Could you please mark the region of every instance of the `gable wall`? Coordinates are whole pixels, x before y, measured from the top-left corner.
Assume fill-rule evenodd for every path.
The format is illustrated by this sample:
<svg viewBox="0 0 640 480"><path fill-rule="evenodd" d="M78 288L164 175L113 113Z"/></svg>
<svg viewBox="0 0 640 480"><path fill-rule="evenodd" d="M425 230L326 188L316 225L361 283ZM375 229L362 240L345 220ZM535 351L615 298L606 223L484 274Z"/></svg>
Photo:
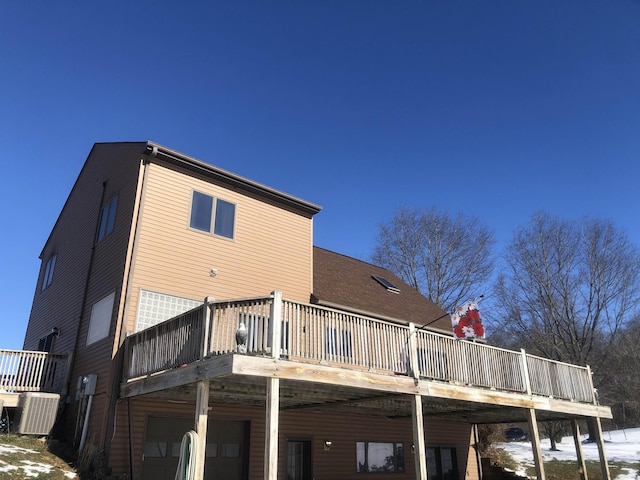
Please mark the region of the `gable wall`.
<svg viewBox="0 0 640 480"><path fill-rule="evenodd" d="M54 344L54 351L60 353L74 350L78 333L79 320L82 313L84 295L87 290L89 311L93 301L116 289L121 278L121 269L116 265L123 257L126 246L137 179L138 163L136 158L143 148L141 143L112 145L95 145L86 161L47 241L42 253L42 263L37 283L29 322L24 343L24 349L37 349L39 338L50 332L52 327L58 327L60 332ZM103 197L106 202L115 194L119 195L114 232L96 245L92 256ZM40 288L46 263L52 254L58 254L51 285L42 292ZM87 278L90 262L93 262L92 271L102 271L98 282L91 281L87 289ZM103 182L107 183L103 189Z"/></svg>
<svg viewBox="0 0 640 480"><path fill-rule="evenodd" d="M267 295L274 290L282 290L286 298L307 303L311 292L312 238L312 220L235 191L151 162L147 168L141 211L125 314L127 334L134 331L140 289L202 301L207 295L219 300ZM236 204L235 238L230 240L189 228L191 200L193 189ZM210 268L218 269L215 278L210 275Z"/></svg>
<svg viewBox="0 0 640 480"><path fill-rule="evenodd" d="M41 256L42 263L36 285L32 307L24 342L24 349L31 350L37 349L39 339L50 332L53 327L59 328L59 334L54 343L54 351L60 353L74 350L78 323L81 312L89 264L101 205L103 182L111 177L114 173L128 175L130 171L118 160L124 155L142 151L142 144L127 144L117 147L94 146L74 185L43 249ZM41 287L46 263L52 254L57 255L52 284L42 292ZM117 223L119 227L127 224L127 201L132 199L125 194L119 203ZM107 190L112 190L110 184Z"/></svg>
<svg viewBox="0 0 640 480"><path fill-rule="evenodd" d="M90 417L91 434L99 437L105 430L105 414L112 391L113 364L112 359L113 341L127 248L144 143L126 143L122 144L95 144L74 186L45 247L43 259L47 258L49 252L58 252L52 285L40 295L36 292L25 342L25 348L36 348L41 331L56 326L61 330L55 345L55 351L73 351L73 365L69 385L70 400L66 410L63 436L70 439L74 436L76 413L81 403L75 400L76 380L80 375L95 374L99 376ZM90 345L86 345L92 306L113 292L115 293L108 336ZM95 243L101 208L116 195L118 196L114 229L100 241Z"/></svg>

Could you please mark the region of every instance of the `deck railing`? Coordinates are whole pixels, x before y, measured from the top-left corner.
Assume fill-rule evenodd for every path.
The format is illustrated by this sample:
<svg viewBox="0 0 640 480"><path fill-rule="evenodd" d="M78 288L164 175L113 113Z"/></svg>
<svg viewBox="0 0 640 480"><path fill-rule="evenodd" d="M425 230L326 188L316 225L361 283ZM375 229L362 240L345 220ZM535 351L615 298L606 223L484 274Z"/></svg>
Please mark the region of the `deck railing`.
<svg viewBox="0 0 640 480"><path fill-rule="evenodd" d="M178 367L202 359L203 331L203 312L205 305L189 311L178 316L141 331L134 335L127 337L127 350L129 354L125 359L125 371L128 378L143 376Z"/></svg>
<svg viewBox="0 0 640 480"><path fill-rule="evenodd" d="M289 358L307 360L320 363L344 365L404 374L408 374L407 339L408 331L407 327L342 311L288 301L284 300L283 305L283 333L283 340L287 340L282 350Z"/></svg>
<svg viewBox="0 0 640 480"><path fill-rule="evenodd" d="M526 364L532 392L540 395L559 398L567 398L589 403L595 402L593 386L591 382L591 375L589 367L582 367L543 358L526 354Z"/></svg>
<svg viewBox="0 0 640 480"><path fill-rule="evenodd" d="M522 365L523 361L521 353L498 348L475 342L457 340L450 336L424 331L418 331L418 359L420 376L432 379L515 392L526 392L526 384L524 378Z"/></svg>
<svg viewBox="0 0 640 480"><path fill-rule="evenodd" d="M272 296L229 301L214 301L128 337L125 348L124 381L177 367L209 357L238 351L236 332L241 322L247 328L247 341L240 351L252 355L272 355L273 319L279 311L281 329L279 350L275 356L284 359L362 369L395 375L411 375L421 378L517 393L528 393L587 403L594 403L593 387L589 368L553 361L519 352L493 347L477 342L457 340L453 337L335 309L283 300L277 291Z"/></svg>
<svg viewBox="0 0 640 480"><path fill-rule="evenodd" d="M25 392L42 392L61 393L65 387L69 354L54 354L38 351L10 350L0 349L0 392L14 393Z"/></svg>

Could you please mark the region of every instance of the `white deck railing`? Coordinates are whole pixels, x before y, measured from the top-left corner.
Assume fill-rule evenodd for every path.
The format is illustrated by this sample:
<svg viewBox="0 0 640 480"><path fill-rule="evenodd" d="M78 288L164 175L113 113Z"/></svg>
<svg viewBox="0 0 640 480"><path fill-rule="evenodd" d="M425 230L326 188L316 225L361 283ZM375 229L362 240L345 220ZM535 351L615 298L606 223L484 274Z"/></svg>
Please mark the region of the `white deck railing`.
<svg viewBox="0 0 640 480"><path fill-rule="evenodd" d="M475 342L457 340L453 337L348 312L285 300L277 293L272 296L221 302L214 301L128 337L125 348L124 381L163 371L209 357L238 351L236 332L240 323L244 323L247 329L247 341L241 352L252 355L271 355L274 311L281 311L281 329L279 358L375 371L392 375L402 375L517 393L528 393L587 403L595 402L589 368L553 361L519 352L502 349ZM411 368L411 358L416 358L417 367Z"/></svg>
<svg viewBox="0 0 640 480"><path fill-rule="evenodd" d="M10 350L0 349L0 392L14 393L39 391L57 393L61 393L65 386L69 355L65 354L54 354L38 351Z"/></svg>

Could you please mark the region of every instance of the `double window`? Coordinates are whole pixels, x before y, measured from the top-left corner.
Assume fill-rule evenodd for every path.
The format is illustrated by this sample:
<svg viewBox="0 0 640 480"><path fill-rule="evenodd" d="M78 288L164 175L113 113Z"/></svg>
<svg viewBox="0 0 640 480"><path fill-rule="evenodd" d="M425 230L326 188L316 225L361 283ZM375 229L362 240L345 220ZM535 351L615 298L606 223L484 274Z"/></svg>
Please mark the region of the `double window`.
<svg viewBox="0 0 640 480"><path fill-rule="evenodd" d="M57 256L53 254L48 260L45 267L45 270L42 282L41 289L42 290L46 289L52 282Z"/></svg>
<svg viewBox="0 0 640 480"><path fill-rule="evenodd" d="M118 197L114 196L109 202L104 205L101 211L98 231L97 236L97 241L99 242L113 230L115 222L116 210L117 209Z"/></svg>
<svg viewBox="0 0 640 480"><path fill-rule="evenodd" d="M197 191L193 191L191 208L190 223L191 228L227 238L234 239L235 215L235 204Z"/></svg>

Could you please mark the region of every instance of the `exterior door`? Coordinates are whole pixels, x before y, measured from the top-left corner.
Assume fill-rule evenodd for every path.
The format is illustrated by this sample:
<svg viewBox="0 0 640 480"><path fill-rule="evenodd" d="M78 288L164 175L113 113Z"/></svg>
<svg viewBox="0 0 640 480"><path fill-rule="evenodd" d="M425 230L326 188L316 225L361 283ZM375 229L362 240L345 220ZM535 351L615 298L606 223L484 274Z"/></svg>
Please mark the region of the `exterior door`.
<svg viewBox="0 0 640 480"><path fill-rule="evenodd" d="M312 480L312 463L311 459L312 455L311 441L305 440L288 440L287 445L286 476L286 480Z"/></svg>
<svg viewBox="0 0 640 480"><path fill-rule="evenodd" d="M456 452L455 448L439 447L428 447L426 450L428 480L459 480L457 465Z"/></svg>
<svg viewBox="0 0 640 480"><path fill-rule="evenodd" d="M209 421L206 451L205 480L246 480L248 472L247 465L248 451L249 423L241 421ZM174 480L177 469L182 439L185 433L193 428L193 418L180 418L148 417L147 428L143 452L142 479L157 480Z"/></svg>

